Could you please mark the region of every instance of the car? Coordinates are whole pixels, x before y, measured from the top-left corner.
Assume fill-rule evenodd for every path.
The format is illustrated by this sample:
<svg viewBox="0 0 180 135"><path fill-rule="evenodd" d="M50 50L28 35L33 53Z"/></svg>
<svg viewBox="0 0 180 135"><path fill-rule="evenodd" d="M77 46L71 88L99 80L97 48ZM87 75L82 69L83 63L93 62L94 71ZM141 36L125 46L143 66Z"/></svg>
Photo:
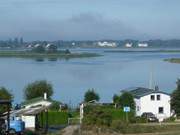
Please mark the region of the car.
<svg viewBox="0 0 180 135"><path fill-rule="evenodd" d="M157 118L153 113L149 112L145 112L140 116L147 119L149 123L150 122L158 122L158 119Z"/></svg>

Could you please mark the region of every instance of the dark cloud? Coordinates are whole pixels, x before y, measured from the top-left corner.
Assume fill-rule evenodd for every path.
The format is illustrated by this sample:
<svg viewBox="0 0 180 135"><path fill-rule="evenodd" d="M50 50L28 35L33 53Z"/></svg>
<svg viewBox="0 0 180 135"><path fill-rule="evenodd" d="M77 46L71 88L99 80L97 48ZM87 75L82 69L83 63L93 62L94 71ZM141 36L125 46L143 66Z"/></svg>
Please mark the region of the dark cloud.
<svg viewBox="0 0 180 135"><path fill-rule="evenodd" d="M95 14L87 13L86 14L82 14L75 16L73 16L70 18L62 20L54 20L56 19L51 20L47 19L35 20L27 20L15 22L16 26L15 27L11 27L11 29L5 28L4 31L6 30L6 34L11 33L10 35L21 35L28 39L28 40L39 39L54 40L59 39L70 40L74 39L75 40L84 40L105 39L115 39L132 38L136 38L140 36L142 36L142 34L130 26L126 25L126 24L119 20L106 18L99 14ZM0 32L1 36L4 33Z"/></svg>
<svg viewBox="0 0 180 135"><path fill-rule="evenodd" d="M179 14L178 13L179 9L178 4L175 4L169 0L165 2L162 0L154 0L146 2L143 0L137 0L131 6L132 0L114 0L110 1L102 0L60 0L1 0L0 3L0 39L6 39L10 37L22 36L29 40L43 39L41 40L54 40L58 39L69 40L78 40L111 39L123 39L127 38L140 39L163 38L180 38L180 32L177 28L180 22Z"/></svg>

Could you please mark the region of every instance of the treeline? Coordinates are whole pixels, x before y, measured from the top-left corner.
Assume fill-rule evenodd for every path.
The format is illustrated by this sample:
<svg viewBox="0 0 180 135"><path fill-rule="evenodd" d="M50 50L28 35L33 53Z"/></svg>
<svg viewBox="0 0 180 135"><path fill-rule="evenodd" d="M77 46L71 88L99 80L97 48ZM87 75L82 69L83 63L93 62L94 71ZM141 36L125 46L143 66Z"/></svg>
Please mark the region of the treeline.
<svg viewBox="0 0 180 135"><path fill-rule="evenodd" d="M57 46L59 48L75 48L79 47L86 48L94 48L98 47L97 44L97 42L101 41L114 42L117 44L117 47L124 47L126 43L132 43L135 48L138 44L139 43L147 43L148 45L148 47L156 48L168 48L172 47L176 48L180 47L180 39L164 40L159 39L155 40L147 40L143 41L130 39L122 40L91 40L79 41L75 40L67 41L62 40L50 41L34 41L24 42L23 38L21 37L22 38L17 38L5 40L0 40L0 48L25 48L29 45L34 45L38 44L42 45L46 44L53 44Z"/></svg>
<svg viewBox="0 0 180 135"><path fill-rule="evenodd" d="M21 47L25 44L24 43L23 37L18 38L17 36L16 38L12 39L11 38L7 40L0 40L0 47L3 48L16 48Z"/></svg>

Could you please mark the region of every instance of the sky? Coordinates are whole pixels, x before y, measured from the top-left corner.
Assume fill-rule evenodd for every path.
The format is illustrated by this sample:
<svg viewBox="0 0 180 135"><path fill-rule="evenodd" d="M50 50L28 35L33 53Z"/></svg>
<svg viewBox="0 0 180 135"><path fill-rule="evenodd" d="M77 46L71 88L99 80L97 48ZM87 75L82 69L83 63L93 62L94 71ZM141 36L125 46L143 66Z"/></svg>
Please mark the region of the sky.
<svg viewBox="0 0 180 135"><path fill-rule="evenodd" d="M144 40L155 39L180 39L180 0L0 0L0 40L5 40L9 38L18 37L24 37L25 41L40 40L92 40L115 39L113 40L132 39Z"/></svg>

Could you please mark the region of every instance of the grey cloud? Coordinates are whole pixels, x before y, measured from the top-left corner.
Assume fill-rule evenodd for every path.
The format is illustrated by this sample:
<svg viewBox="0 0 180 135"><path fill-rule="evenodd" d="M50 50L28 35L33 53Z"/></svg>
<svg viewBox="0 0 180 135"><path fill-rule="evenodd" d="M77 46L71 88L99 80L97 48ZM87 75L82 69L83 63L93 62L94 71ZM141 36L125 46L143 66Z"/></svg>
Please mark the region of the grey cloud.
<svg viewBox="0 0 180 135"><path fill-rule="evenodd" d="M7 37L14 36L23 36L28 40L55 40L59 39L68 40L88 40L109 39L117 39L134 38L136 39L140 37L145 38L146 36L129 25L117 19L112 19L106 18L100 14L86 13L87 14L83 14L75 15L70 18L62 20L63 19L49 19L47 18L35 20L31 19L18 20L14 20L13 24L16 24L16 26L12 26L12 24L10 20L8 25L8 23L7 23L5 28L0 26L2 30L6 31L6 33L4 33L0 31L0 35L6 34Z"/></svg>

